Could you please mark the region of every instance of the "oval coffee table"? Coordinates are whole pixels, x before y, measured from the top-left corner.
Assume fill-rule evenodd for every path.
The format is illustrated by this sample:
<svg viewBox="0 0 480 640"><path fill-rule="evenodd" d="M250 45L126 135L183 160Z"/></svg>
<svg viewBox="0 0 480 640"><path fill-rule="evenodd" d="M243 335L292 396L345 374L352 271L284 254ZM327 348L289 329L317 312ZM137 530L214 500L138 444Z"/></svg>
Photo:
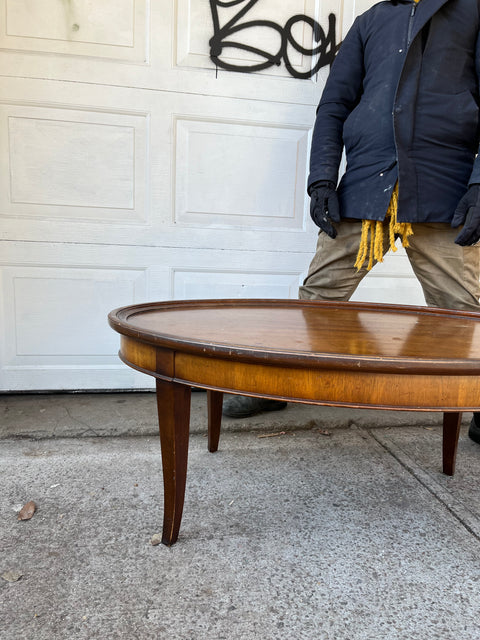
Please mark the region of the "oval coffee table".
<svg viewBox="0 0 480 640"><path fill-rule="evenodd" d="M187 466L191 386L203 388L208 392L208 447L212 452L217 450L220 432L223 392L331 406L443 412L443 472L453 476L462 411L480 410L480 314L422 307L346 302L340 303L292 300L200 300L150 303L119 308L109 314L109 323L121 336L120 358L128 365L156 378L158 408L164 484L164 506L163 543L171 546L177 539L183 510Z"/></svg>

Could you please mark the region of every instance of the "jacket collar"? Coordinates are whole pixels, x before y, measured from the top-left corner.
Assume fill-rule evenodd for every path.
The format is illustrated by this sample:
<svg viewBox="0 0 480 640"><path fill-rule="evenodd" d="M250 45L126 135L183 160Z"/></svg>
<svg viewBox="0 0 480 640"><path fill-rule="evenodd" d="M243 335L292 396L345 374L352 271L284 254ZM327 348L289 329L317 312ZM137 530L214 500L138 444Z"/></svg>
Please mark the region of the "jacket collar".
<svg viewBox="0 0 480 640"><path fill-rule="evenodd" d="M417 4L415 19L413 25L413 29L411 35L411 42L413 40L429 20L439 11L442 6L446 4L449 0L420 0ZM412 4L414 0L407 0Z"/></svg>

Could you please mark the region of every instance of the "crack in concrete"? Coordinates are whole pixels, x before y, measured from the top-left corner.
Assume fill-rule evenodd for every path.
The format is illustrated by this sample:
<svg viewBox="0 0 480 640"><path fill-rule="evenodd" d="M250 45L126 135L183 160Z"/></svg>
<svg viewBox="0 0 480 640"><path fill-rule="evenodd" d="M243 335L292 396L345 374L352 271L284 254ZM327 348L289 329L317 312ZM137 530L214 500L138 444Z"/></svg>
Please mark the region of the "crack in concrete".
<svg viewBox="0 0 480 640"><path fill-rule="evenodd" d="M369 430L360 429L363 431L391 456L421 485L471 534L475 538L480 542L480 521L478 517L459 501L446 489L440 485L433 479L429 473L420 468L408 454L400 448L392 443L382 440L381 437Z"/></svg>
<svg viewBox="0 0 480 640"><path fill-rule="evenodd" d="M72 416L69 409L65 406L64 409L65 411L72 421L77 423L87 428L84 432L83 430L80 435L84 435L86 433L90 432L94 434L95 436L99 436L99 434L88 424L79 419Z"/></svg>

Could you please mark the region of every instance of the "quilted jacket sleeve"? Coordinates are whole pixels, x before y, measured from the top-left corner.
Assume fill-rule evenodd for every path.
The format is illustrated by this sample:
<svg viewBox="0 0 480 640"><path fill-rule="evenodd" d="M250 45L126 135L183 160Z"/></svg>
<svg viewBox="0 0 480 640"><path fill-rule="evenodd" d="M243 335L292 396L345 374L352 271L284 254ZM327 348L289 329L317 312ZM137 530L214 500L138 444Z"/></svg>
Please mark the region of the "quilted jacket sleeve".
<svg viewBox="0 0 480 640"><path fill-rule="evenodd" d="M349 31L342 44L334 62L319 104L313 134L310 161L310 173L308 181L308 187L319 180L326 180L337 183L339 167L341 160L343 148L343 124L348 116L358 103L361 97L364 72L364 58L363 45L360 30L360 19L357 18Z"/></svg>

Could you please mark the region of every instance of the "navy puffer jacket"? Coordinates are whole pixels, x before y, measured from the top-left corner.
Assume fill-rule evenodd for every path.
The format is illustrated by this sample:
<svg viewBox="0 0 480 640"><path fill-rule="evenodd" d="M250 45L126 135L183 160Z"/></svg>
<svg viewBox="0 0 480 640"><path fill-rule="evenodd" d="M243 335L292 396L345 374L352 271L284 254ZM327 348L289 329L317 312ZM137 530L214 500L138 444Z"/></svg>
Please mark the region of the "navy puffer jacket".
<svg viewBox="0 0 480 640"><path fill-rule="evenodd" d="M309 186L320 180L337 181L343 146L346 152L347 168L338 189L342 217L383 221L397 177L399 181L398 222L450 222L458 202L470 183L480 183L480 160L476 158L479 144L480 0L422 0L417 4L410 0L390 0L378 4L357 18L341 46L326 84L317 112L311 151Z"/></svg>

